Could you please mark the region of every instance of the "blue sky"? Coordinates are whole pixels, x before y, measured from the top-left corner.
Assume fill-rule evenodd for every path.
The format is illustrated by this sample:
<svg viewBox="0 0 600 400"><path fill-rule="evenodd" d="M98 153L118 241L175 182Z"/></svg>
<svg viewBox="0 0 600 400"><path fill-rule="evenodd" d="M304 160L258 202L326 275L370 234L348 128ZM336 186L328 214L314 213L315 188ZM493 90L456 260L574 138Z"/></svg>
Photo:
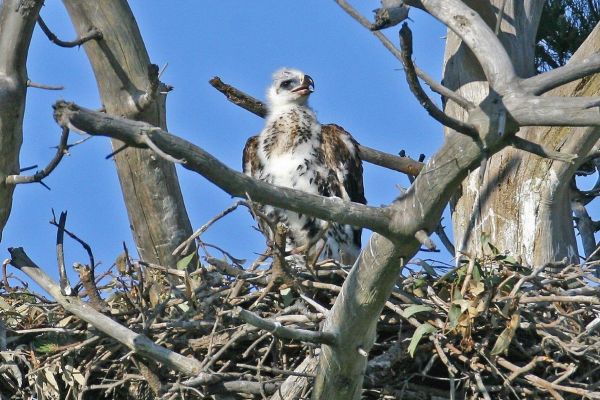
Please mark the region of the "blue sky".
<svg viewBox="0 0 600 400"><path fill-rule="evenodd" d="M167 111L169 131L199 145L230 166L239 169L242 149L247 138L261 131L263 120L230 103L206 82L215 75L252 95L263 99L273 71L283 66L298 67L315 78L316 90L310 101L321 122L342 124L362 144L392 153L404 149L415 158L421 153L430 155L442 144L442 128L427 115L408 91L400 64L371 34L343 12L334 2L321 0L244 2L219 0L186 1L131 0L131 4L152 61L160 66L169 65L161 79L175 88L168 96ZM125 241L133 252L134 248L113 162L103 158L112 151L107 138L93 138L73 150L45 182L53 189L49 191L38 184L19 185L15 192L12 215L5 229L1 249L4 258L8 257L7 246L23 246L32 258L56 277L55 228L48 224L52 210L69 212L68 228L90 243L97 260L109 267L122 249L121 242ZM45 165L53 154L60 132L53 120L51 105L60 98L91 108L100 108L96 84L83 48L63 49L51 44L37 27L31 47L28 62L29 79L39 83L66 86L62 92L29 89L20 165ZM238 257L250 259L264 248L264 241L252 228L253 222L245 210L240 210L216 225L203 236L204 241L223 247ZM193 227L197 228L233 202L231 198L198 175L178 168L182 188ZM445 30L438 22L414 9L411 13L416 63L438 79L441 73ZM365 169L366 196L371 205L389 204L398 194L397 185L409 186L404 175L366 164ZM50 0L42 10L44 20L59 37L69 40L76 37L61 2ZM82 249L71 243L67 248L67 265L87 259ZM362 13L370 18L379 1L355 1ZM397 43L397 28L386 31L393 43ZM444 252L434 256L446 261L451 258ZM73 134L71 141L81 138Z"/></svg>

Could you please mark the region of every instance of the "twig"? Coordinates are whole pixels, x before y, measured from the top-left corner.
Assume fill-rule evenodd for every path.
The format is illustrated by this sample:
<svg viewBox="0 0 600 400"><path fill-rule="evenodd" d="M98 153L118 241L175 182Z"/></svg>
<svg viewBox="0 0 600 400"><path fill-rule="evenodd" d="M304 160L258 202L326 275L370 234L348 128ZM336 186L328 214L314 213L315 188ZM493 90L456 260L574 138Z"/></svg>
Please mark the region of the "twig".
<svg viewBox="0 0 600 400"><path fill-rule="evenodd" d="M393 56L400 61L402 61L401 51L395 47L391 41L382 33L378 31L371 31L371 27L371 23L356 10L344 0L335 0L338 5L364 27L372 32L374 35ZM461 107L467 110L475 108L474 104L459 94L449 89L432 79L426 72L415 66L415 72L432 90L442 96L452 100Z"/></svg>
<svg viewBox="0 0 600 400"><path fill-rule="evenodd" d="M334 334L327 332L318 332L300 329L293 329L281 326L279 323L264 319L253 313L238 307L234 308L234 315L236 315L246 322L260 329L265 330L271 333L275 336L279 338L304 341L314 343L332 345L336 345L336 338Z"/></svg>
<svg viewBox="0 0 600 400"><path fill-rule="evenodd" d="M419 83L412 60L412 33L405 22L400 31L400 41L402 50L401 54L402 60L406 74L407 81L410 89L419 102L428 113L432 117L442 124L456 131L471 137L479 141L477 129L472 125L456 119L449 116L439 109L429 98Z"/></svg>
<svg viewBox="0 0 600 400"><path fill-rule="evenodd" d="M277 368L273 368L264 366L258 367L246 364L238 363L237 362L236 366L243 368L254 370L261 370L267 372L284 375L295 376L305 377L309 378L313 378L316 376L313 374L311 374L293 371L285 370Z"/></svg>
<svg viewBox="0 0 600 400"><path fill-rule="evenodd" d="M43 20L41 16L38 16L37 20L38 24L50 41L56 44L61 47L70 48L74 47L79 46L90 40L99 40L103 39L102 32L92 27L86 35L82 37L72 41L64 41L59 39L48 27Z"/></svg>
<svg viewBox="0 0 600 400"><path fill-rule="evenodd" d="M37 182L42 183L42 180L48 176L58 165L67 151L67 143L69 135L69 129L66 127L62 127L62 132L56 154L46 167L42 170L30 176L12 175L7 176L5 181L7 185L12 185ZM44 186L48 188L45 184Z"/></svg>
<svg viewBox="0 0 600 400"><path fill-rule="evenodd" d="M206 223L192 234L191 236L184 241L173 251L172 255L177 255L188 248L191 243L197 238L201 236L207 230L216 222L225 216L229 214L238 208L240 204L244 203L244 200L238 200L230 206L212 218Z"/></svg>

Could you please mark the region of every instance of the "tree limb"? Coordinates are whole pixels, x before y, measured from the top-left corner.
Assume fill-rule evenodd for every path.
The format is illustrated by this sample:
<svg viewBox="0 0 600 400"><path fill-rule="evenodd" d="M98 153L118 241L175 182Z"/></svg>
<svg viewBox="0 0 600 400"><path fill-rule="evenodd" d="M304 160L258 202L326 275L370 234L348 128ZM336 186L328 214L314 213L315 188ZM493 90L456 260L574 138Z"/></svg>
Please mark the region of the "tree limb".
<svg viewBox="0 0 600 400"><path fill-rule="evenodd" d="M22 142L23 130L22 126L24 113L28 77L26 66L28 51L34 27L39 11L43 4L42 0L23 2L19 0L4 0L0 5L0 141L0 148L2 152L0 159L0 241L2 236L2 232L10 214L12 206L12 197L15 186L6 184L6 176L19 174L19 153Z"/></svg>
<svg viewBox="0 0 600 400"><path fill-rule="evenodd" d="M240 307L236 307L234 310L234 315L238 316L247 323L261 329L269 332L279 338L303 341L311 343L334 345L336 342L336 338L334 334L327 332L318 332L301 329L293 329L285 327L278 323L262 318L255 314Z"/></svg>
<svg viewBox="0 0 600 400"><path fill-rule="evenodd" d="M525 91L535 95L540 95L549 91L557 87L595 73L600 72L600 52L580 60L570 62L565 65L543 73L529 78L522 81L521 85Z"/></svg>
<svg viewBox="0 0 600 400"><path fill-rule="evenodd" d="M434 104L422 88L417 78L414 66L412 62L412 33L405 22L400 31L400 41L402 50L401 55L405 71L408 84L410 89L419 102L428 113L433 118L445 126L478 140L479 138L476 128L470 124L454 119L447 115Z"/></svg>
<svg viewBox="0 0 600 400"><path fill-rule="evenodd" d="M39 267L29 258L22 248L8 248L11 255L11 264L27 275L46 291L69 312L81 319L91 324L97 329L121 343L135 353L150 359L158 361L170 368L189 376L193 376L201 372L201 363L193 358L189 358L157 345L144 335L136 333L97 311L77 297L66 297L62 295L60 287Z"/></svg>
<svg viewBox="0 0 600 400"><path fill-rule="evenodd" d="M41 16L38 16L37 20L38 24L44 33L50 41L61 47L70 48L74 47L79 46L90 40L101 40L103 37L102 32L97 29L92 27L87 34L79 38L72 41L64 41L58 38L49 28L43 20Z"/></svg>
<svg viewBox="0 0 600 400"><path fill-rule="evenodd" d="M36 172L35 174L29 176L17 175L10 175L6 177L6 184L11 185L40 182L52 173L67 152L68 145L67 143L69 135L69 131L68 127L63 127L62 132L56 154L45 168Z"/></svg>
<svg viewBox="0 0 600 400"><path fill-rule="evenodd" d="M200 174L231 195L241 197L251 196L252 200L264 204L268 204L324 219L368 228L386 235L391 235L389 229L389 211L385 208L377 208L347 201L334 197L325 197L307 193L297 190L275 186L252 178L229 168L204 150L186 141L147 123L116 117L82 108L74 104L60 101L55 104L55 119L62 126L71 125L92 135L108 136L124 142L134 147L145 147L146 143L143 136L149 137L156 146L166 153L183 161L183 166Z"/></svg>
<svg viewBox="0 0 600 400"><path fill-rule="evenodd" d="M390 169L410 175L416 176L424 164L405 157L400 157L361 145L359 145L359 149L361 160ZM262 118L266 117L267 113L267 107L264 103L232 86L223 82L219 77L214 77L209 82L213 87L223 94L233 103Z"/></svg>
<svg viewBox="0 0 600 400"><path fill-rule="evenodd" d="M572 164L578 156L574 154L571 154L559 152L546 148L546 147L523 138L517 136L511 137L511 144L516 148L538 155L538 156L558 161L570 163Z"/></svg>

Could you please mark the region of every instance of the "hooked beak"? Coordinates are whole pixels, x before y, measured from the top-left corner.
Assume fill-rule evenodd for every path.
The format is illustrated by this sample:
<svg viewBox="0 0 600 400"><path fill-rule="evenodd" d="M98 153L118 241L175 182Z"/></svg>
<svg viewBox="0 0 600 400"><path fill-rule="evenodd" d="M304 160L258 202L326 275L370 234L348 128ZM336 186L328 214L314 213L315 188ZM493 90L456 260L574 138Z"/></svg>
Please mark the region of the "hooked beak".
<svg viewBox="0 0 600 400"><path fill-rule="evenodd" d="M298 93L299 93L303 95L307 95L313 92L314 90L314 82L312 78L308 75L304 75L301 84L297 87L291 90L291 92Z"/></svg>

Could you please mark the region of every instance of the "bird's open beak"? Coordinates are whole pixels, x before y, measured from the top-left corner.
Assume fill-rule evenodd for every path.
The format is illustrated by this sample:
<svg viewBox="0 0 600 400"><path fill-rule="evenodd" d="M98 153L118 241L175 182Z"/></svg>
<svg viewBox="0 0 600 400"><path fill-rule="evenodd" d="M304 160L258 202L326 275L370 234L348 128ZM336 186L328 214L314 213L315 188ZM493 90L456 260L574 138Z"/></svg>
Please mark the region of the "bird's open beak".
<svg viewBox="0 0 600 400"><path fill-rule="evenodd" d="M291 90L291 91L295 93L299 93L303 95L307 95L313 92L314 90L314 82L312 78L308 75L304 75L301 84L297 87Z"/></svg>

